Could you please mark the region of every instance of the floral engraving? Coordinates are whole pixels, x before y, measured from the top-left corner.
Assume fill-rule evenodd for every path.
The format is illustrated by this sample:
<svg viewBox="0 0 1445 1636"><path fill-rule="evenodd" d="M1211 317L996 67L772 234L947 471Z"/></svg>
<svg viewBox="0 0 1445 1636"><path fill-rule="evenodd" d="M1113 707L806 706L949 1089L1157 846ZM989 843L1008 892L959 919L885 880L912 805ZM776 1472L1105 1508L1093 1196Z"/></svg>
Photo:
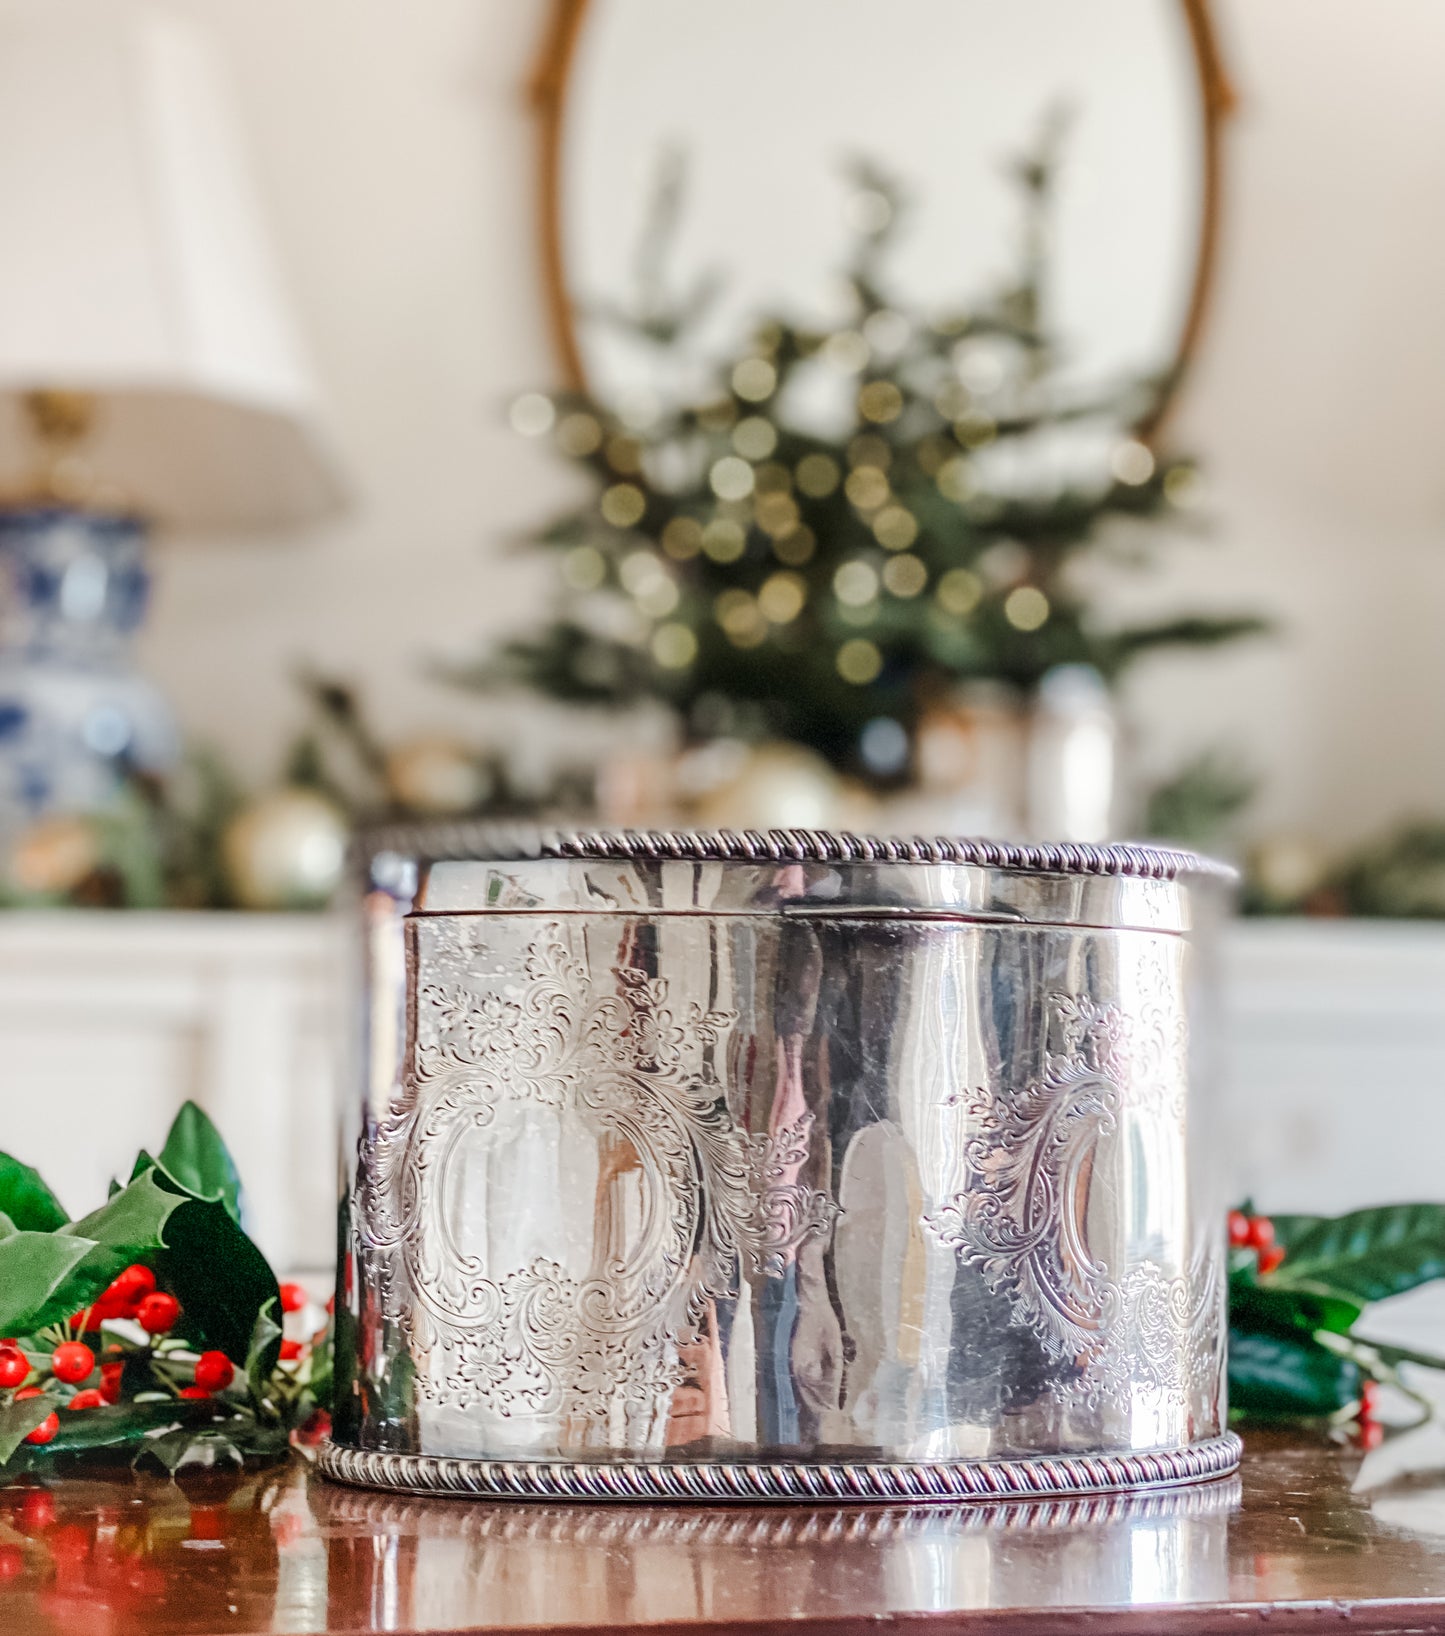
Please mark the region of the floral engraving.
<svg viewBox="0 0 1445 1636"><path fill-rule="evenodd" d="M788 1251L833 1220L828 1200L795 1180L808 1143L808 1119L770 1137L750 1134L733 1120L718 1067L734 1014L671 1001L667 982L633 965L619 965L597 983L555 923L547 923L527 947L520 976L499 967L464 918L437 917L412 931L416 998L408 1065L400 1095L374 1132L356 1203L367 1270L387 1315L429 1361L416 1377L422 1398L461 1407L480 1403L503 1415L540 1412L600 1421L629 1405L655 1411L683 1376L677 1348L694 1337L709 1300L735 1291L741 1270L775 1271ZM608 1182L624 1175L641 1193L640 1219L608 1232L605 1222L585 1248L586 1269L543 1256L500 1268L460 1242L449 1178L471 1133L493 1131L503 1108L528 1104L557 1112L563 1126L590 1131L598 1154L598 1208L605 1208Z"/></svg>
<svg viewBox="0 0 1445 1636"><path fill-rule="evenodd" d="M1034 1334L1048 1359L1077 1366L1056 1388L1075 1401L1094 1402L1139 1390L1176 1396L1194 1391L1215 1366L1219 1289L1216 1260L1205 1244L1187 1271L1173 1276L1150 1260L1117 1270L1089 1243L1089 1193L1127 1109L1136 1117L1177 1128L1177 1100L1183 1084L1183 1037L1159 1012L1146 1013L1142 1029L1115 1005L1098 1003L1086 995L1051 995L1047 1019L1050 1043L1040 1080L1008 1095L971 1090L953 1099L967 1116L971 1133L963 1146L964 1186L924 1216L928 1229L982 1275L991 1292L1007 1300L1015 1320Z"/></svg>

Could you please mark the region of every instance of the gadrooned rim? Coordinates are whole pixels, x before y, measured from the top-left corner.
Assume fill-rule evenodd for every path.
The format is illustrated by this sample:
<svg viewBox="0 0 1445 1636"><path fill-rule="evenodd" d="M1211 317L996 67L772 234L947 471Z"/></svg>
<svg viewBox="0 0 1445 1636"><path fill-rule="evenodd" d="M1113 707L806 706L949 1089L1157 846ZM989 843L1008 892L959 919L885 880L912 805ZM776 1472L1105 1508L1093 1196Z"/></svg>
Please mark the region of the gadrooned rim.
<svg viewBox="0 0 1445 1636"><path fill-rule="evenodd" d="M387 850L431 858L512 861L555 859L638 861L837 862L962 865L1031 873L1125 876L1157 880L1202 878L1231 883L1238 877L1231 867L1189 852L1139 843L1019 843L967 837L892 837L809 829L708 830L544 829L479 820L470 822L422 822L381 826L362 833L358 845L366 858Z"/></svg>
<svg viewBox="0 0 1445 1636"><path fill-rule="evenodd" d="M1237 1435L1227 1433L1177 1450L929 1463L912 1462L852 1464L639 1462L610 1464L549 1461L496 1461L354 1449L326 1441L317 1457L322 1473L335 1480L364 1487L420 1494L505 1499L722 1503L806 1501L942 1501L1031 1499L1154 1489L1204 1481L1235 1471L1242 1447Z"/></svg>

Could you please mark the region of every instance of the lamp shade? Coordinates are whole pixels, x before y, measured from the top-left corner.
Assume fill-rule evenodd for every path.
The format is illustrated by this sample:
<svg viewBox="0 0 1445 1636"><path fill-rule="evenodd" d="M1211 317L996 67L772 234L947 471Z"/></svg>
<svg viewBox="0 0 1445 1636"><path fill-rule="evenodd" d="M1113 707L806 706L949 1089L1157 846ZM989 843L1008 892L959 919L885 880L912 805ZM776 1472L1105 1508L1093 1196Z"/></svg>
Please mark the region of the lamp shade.
<svg viewBox="0 0 1445 1636"><path fill-rule="evenodd" d="M20 409L23 394L40 388L94 395L98 419L85 453L91 467L142 512L182 528L255 529L307 522L339 508L344 490L318 414L318 398L289 317L222 78L203 34L162 8L132 0L0 0L0 216L5 246L0 258L0 481L22 477L35 461Z"/></svg>

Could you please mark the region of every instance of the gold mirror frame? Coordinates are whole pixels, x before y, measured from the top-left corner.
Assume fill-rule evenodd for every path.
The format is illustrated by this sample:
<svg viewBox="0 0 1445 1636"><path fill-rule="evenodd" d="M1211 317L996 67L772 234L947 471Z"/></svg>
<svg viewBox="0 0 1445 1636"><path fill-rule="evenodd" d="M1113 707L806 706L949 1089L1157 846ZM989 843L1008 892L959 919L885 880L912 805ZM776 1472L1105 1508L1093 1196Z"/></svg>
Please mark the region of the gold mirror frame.
<svg viewBox="0 0 1445 1636"><path fill-rule="evenodd" d="M562 158L565 111L578 40L592 0L553 0L553 10L528 90L539 123L538 166L541 271L548 318L565 388L583 390L587 382L564 265L561 218ZM1199 82L1204 121L1201 226L1193 281L1170 383L1139 432L1147 436L1157 431L1196 352L1206 316L1214 277L1219 233L1223 123L1236 101L1222 62L1209 0L1177 0L1184 12Z"/></svg>

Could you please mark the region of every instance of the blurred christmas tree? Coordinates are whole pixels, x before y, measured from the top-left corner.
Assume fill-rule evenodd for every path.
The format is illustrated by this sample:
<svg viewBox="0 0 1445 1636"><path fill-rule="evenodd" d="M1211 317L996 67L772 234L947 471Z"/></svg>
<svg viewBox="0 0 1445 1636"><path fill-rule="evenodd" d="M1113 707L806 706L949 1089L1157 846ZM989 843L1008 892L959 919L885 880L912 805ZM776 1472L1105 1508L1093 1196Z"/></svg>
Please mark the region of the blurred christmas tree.
<svg viewBox="0 0 1445 1636"><path fill-rule="evenodd" d="M1189 464L1160 456L1134 428L1149 425L1166 383L1141 380L1101 392L1071 384L1044 316L1047 228L1057 133L1014 170L1024 204L1019 272L995 297L942 320L913 310L886 287L884 265L903 213L898 188L869 165L855 166L849 216L857 231L845 275L853 315L839 327L808 327L776 314L759 323L746 350L714 372L714 390L683 402L637 392L612 405L587 394L526 395L512 409L519 430L546 436L596 478L595 493L537 537L561 557L562 588L550 622L467 676L486 687L518 682L556 699L622 707L653 699L672 708L689 743L725 736L792 740L876 784L906 781L919 719L961 682L989 678L1030 691L1053 666L1084 663L1113 683L1140 654L1167 646L1218 644L1262 628L1254 617L1183 617L1145 626L1111 627L1079 571L1088 558L1147 565L1169 532L1137 527L1190 509L1200 485ZM706 284L671 298L663 272L681 193L676 175L660 192L644 251L638 306L601 315L666 365L686 359L710 292Z"/></svg>

